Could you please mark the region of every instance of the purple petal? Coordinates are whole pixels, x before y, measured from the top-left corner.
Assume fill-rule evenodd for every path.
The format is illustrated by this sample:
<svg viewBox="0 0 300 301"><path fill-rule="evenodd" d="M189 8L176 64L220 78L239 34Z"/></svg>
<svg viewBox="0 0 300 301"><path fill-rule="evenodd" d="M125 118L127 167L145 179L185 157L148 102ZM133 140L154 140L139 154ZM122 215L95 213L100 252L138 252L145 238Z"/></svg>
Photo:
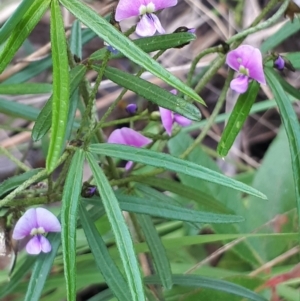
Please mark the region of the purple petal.
<svg viewBox="0 0 300 301"><path fill-rule="evenodd" d="M177 95L177 90L176 89L172 89L171 91L170 89L170 93L171 93L175 95Z"/></svg>
<svg viewBox="0 0 300 301"><path fill-rule="evenodd" d="M278 69L279 70L283 70L285 66L285 62L283 58L280 56L278 56L276 60L274 62L274 67Z"/></svg>
<svg viewBox="0 0 300 301"><path fill-rule="evenodd" d="M156 30L156 26L155 26L153 18L151 18L152 14L144 14L141 19L138 23L136 27L136 32L138 35L143 37L148 36L152 36L155 34Z"/></svg>
<svg viewBox="0 0 300 301"><path fill-rule="evenodd" d="M132 115L136 114L138 108L136 104L130 103L132 104L128 104L126 107L126 110L128 114Z"/></svg>
<svg viewBox="0 0 300 301"><path fill-rule="evenodd" d="M248 68L248 61L252 59L253 52L255 48L249 45L242 45L237 48L233 50L228 53L226 59L226 63L233 69L237 71L239 71L239 69L241 65L245 67L246 68Z"/></svg>
<svg viewBox="0 0 300 301"><path fill-rule="evenodd" d="M248 88L248 86L249 78L247 76L243 75L239 75L239 76L231 81L230 85L231 89L237 92L238 93L242 94L246 92Z"/></svg>
<svg viewBox="0 0 300 301"><path fill-rule="evenodd" d="M141 5L144 5L144 1L142 0L133 0L135 1L129 0L120 0L116 8L115 16L115 20L119 22L120 21L134 16L138 16L141 14L140 13L139 9Z"/></svg>
<svg viewBox="0 0 300 301"><path fill-rule="evenodd" d="M159 19L155 14L151 14L151 16L154 22L154 25L156 29L160 34L164 34L165 32L165 31L161 24Z"/></svg>
<svg viewBox="0 0 300 301"><path fill-rule="evenodd" d="M162 124L169 136L171 136L172 132L173 118L173 112L167 109L160 107L159 108L159 109L161 117Z"/></svg>
<svg viewBox="0 0 300 301"><path fill-rule="evenodd" d="M145 3L148 4L152 2L153 3L155 7L155 11L170 7L174 6L176 5L178 1L176 0L145 0Z"/></svg>
<svg viewBox="0 0 300 301"><path fill-rule="evenodd" d="M40 238L41 249L43 251L41 252L48 253L50 252L52 248L50 243L48 239L42 235L41 234L39 238Z"/></svg>
<svg viewBox="0 0 300 301"><path fill-rule="evenodd" d="M137 147L142 147L152 142L152 140L146 137L132 129L124 127L120 129L118 129L113 131L108 139L108 143L111 143L122 144Z"/></svg>
<svg viewBox="0 0 300 301"><path fill-rule="evenodd" d="M128 161L125 166L125 169L126 171L130 169L133 165L133 161Z"/></svg>
<svg viewBox="0 0 300 301"><path fill-rule="evenodd" d="M41 242L40 244L40 240L39 236L41 235L35 235L37 236L33 236L29 241L26 246L26 249L27 253L34 255L36 255L40 253L42 249Z"/></svg>
<svg viewBox="0 0 300 301"><path fill-rule="evenodd" d="M61 231L61 227L60 223L55 215L51 212L46 209L42 208L36 208L36 212L37 222L38 227L44 227L42 228L46 231L44 232L59 232Z"/></svg>
<svg viewBox="0 0 300 301"><path fill-rule="evenodd" d="M14 228L12 238L18 240L22 239L25 237L29 235L32 229L37 228L37 222L36 213L36 209L34 208L30 208L32 209L27 210L20 219L19 219Z"/></svg>
<svg viewBox="0 0 300 301"><path fill-rule="evenodd" d="M180 125L184 127L189 125L193 122L191 120L179 114L175 113L174 114L174 121Z"/></svg>

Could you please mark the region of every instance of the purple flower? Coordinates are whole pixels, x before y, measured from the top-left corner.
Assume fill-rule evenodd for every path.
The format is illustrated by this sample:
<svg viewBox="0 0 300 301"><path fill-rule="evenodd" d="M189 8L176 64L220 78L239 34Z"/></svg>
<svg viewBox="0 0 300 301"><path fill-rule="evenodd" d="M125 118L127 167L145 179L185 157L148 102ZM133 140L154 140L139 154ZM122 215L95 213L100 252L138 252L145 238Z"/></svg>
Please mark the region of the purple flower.
<svg viewBox="0 0 300 301"><path fill-rule="evenodd" d="M230 85L231 89L239 93L243 93L247 91L250 78L257 81L262 84L266 83L264 74L263 69L262 56L260 50L249 45L242 45L234 50L230 51L227 55L226 59L226 63L233 69L239 73L238 77L231 81Z"/></svg>
<svg viewBox="0 0 300 301"><path fill-rule="evenodd" d="M285 65L285 62L283 58L279 55L275 61L274 62L274 67L279 70L280 70L280 71L284 69Z"/></svg>
<svg viewBox="0 0 300 301"><path fill-rule="evenodd" d="M60 223L54 214L47 210L43 208L33 208L26 211L23 216L19 219L15 226L12 237L16 240L21 240L27 236L31 235L32 237L26 245L26 249L27 253L32 254L39 254L42 250L42 252L47 253L51 251L51 245L47 238L43 234L50 232L61 232L61 227Z"/></svg>
<svg viewBox="0 0 300 301"><path fill-rule="evenodd" d="M175 6L177 4L177 0L120 0L118 4L116 9L115 18L118 22L131 17L137 16L141 16L141 18L137 25L136 29L136 33L140 36L150 36L154 35L157 30L160 34L165 32L157 16L153 12L169 7Z"/></svg>
<svg viewBox="0 0 300 301"><path fill-rule="evenodd" d="M187 126L191 124L193 122L192 121L181 115L170 110L160 107L159 108L159 109L163 126L170 137L171 137L173 124L174 122L182 126ZM177 92L178 91L174 90L169 91L173 94L177 94Z"/></svg>
<svg viewBox="0 0 300 301"><path fill-rule="evenodd" d="M132 115L136 114L138 108L136 104L129 104L126 106L126 110L128 114Z"/></svg>
<svg viewBox="0 0 300 301"><path fill-rule="evenodd" d="M146 137L132 129L124 127L123 128L114 130L111 134L108 139L108 143L121 144L135 147L140 148L152 142L152 140ZM132 161L128 161L125 167L126 170L129 170L133 164Z"/></svg>

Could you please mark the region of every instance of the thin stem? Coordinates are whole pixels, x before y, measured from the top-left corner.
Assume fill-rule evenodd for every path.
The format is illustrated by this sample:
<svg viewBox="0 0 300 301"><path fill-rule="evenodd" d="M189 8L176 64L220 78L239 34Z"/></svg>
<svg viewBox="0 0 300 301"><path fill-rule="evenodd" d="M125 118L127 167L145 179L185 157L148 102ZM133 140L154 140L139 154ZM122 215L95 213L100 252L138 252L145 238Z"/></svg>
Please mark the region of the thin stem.
<svg viewBox="0 0 300 301"><path fill-rule="evenodd" d="M194 149L196 147L200 144L213 124L220 111L222 108L226 98L226 94L234 74L234 70L229 70L229 72L225 82L224 86L216 104L216 105L208 121L205 126L201 132L191 145L180 155L180 158L185 159Z"/></svg>
<svg viewBox="0 0 300 301"><path fill-rule="evenodd" d="M18 160L18 159L14 157L12 153L11 153L6 149L2 147L0 147L0 153L1 153L7 157L13 162L21 169L25 171L27 171L31 170L30 167L29 167L22 162Z"/></svg>
<svg viewBox="0 0 300 301"><path fill-rule="evenodd" d="M236 41L243 39L247 36L253 33L257 32L270 26L274 24L283 14L287 8L289 3L289 0L285 0L283 4L282 5L273 16L264 22L257 25L253 25L249 28L233 36L229 39L227 41L228 45ZM279 0L272 0L262 12L255 22L254 24L259 22L263 17L278 1Z"/></svg>
<svg viewBox="0 0 300 301"><path fill-rule="evenodd" d="M41 171L34 176L24 182L20 185L13 191L0 201L0 208L4 207L5 206L18 195L18 193L22 192L24 190L32 184L37 181L41 178L47 176L47 170L45 169ZM64 162L64 161L69 155L69 154L67 151L66 154L65 152L57 163L57 166Z"/></svg>

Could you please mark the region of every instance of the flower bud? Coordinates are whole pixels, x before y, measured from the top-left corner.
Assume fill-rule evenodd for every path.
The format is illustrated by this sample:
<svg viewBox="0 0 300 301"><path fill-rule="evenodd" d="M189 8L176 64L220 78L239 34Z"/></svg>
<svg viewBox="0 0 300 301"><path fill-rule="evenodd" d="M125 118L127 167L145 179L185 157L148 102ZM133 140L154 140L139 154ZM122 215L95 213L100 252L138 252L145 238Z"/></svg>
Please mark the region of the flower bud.
<svg viewBox="0 0 300 301"><path fill-rule="evenodd" d="M126 109L127 113L131 115L135 115L137 112L138 107L137 106L136 104L128 104L126 107Z"/></svg>
<svg viewBox="0 0 300 301"><path fill-rule="evenodd" d="M279 55L274 62L274 68L275 68L281 71L282 70L285 68L285 60Z"/></svg>

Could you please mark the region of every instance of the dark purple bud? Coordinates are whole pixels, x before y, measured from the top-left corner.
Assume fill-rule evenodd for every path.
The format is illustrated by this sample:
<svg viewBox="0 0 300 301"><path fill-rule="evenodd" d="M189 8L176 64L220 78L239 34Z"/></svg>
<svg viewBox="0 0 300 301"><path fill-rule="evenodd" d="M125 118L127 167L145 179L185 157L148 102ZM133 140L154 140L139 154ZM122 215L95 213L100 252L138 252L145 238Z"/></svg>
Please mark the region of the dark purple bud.
<svg viewBox="0 0 300 301"><path fill-rule="evenodd" d="M274 62L274 67L279 70L283 70L285 67L285 62L283 58L279 55L275 61Z"/></svg>
<svg viewBox="0 0 300 301"><path fill-rule="evenodd" d="M126 106L126 110L128 114L132 115L136 114L138 108L136 104L129 104Z"/></svg>
<svg viewBox="0 0 300 301"><path fill-rule="evenodd" d="M108 44L109 43L104 42L104 45L106 45L107 50L111 52L111 53L115 55L119 53L119 51L115 48Z"/></svg>
<svg viewBox="0 0 300 301"><path fill-rule="evenodd" d="M81 195L84 197L89 198L93 197L95 194L97 189L96 186L85 184L84 183L84 187L82 189Z"/></svg>

